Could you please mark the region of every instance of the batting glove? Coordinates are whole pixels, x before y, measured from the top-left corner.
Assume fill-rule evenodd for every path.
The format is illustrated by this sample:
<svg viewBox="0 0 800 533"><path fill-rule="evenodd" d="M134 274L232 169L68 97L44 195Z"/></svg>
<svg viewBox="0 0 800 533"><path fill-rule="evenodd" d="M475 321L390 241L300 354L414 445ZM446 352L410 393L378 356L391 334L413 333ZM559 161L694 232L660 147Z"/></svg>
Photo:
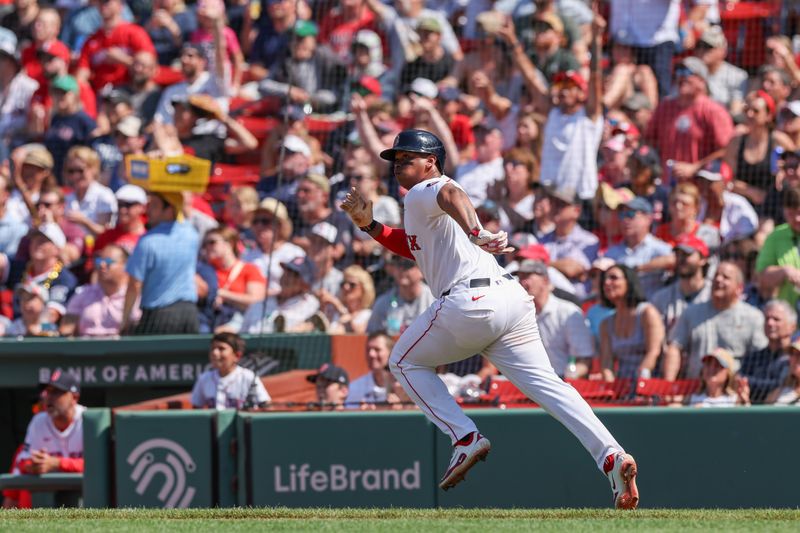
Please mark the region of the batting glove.
<svg viewBox="0 0 800 533"><path fill-rule="evenodd" d="M502 253L507 249L508 241L508 237L507 232L503 231L496 233L492 233L484 229L480 229L480 230L472 232L469 237L471 242L490 253Z"/></svg>

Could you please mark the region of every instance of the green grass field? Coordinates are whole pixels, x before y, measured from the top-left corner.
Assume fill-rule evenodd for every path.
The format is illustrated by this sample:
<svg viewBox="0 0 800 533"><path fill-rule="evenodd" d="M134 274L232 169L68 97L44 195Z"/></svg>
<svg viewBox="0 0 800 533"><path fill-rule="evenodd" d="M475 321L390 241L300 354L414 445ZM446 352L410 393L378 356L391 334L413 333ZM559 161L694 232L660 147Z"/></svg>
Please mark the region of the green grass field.
<svg viewBox="0 0 800 533"><path fill-rule="evenodd" d="M640 510L635 512L589 509L539 510L457 509L383 509L371 510L349 509L306 509L260 508L246 509L172 510L168 511L134 509L118 510L51 509L27 511L0 511L0 531L23 532L27 531L130 532L142 533L148 531L234 531L251 532L255 530L401 532L424 533L430 531L480 531L490 533L497 531L561 531L598 533L608 531L708 531L787 532L800 530L800 510Z"/></svg>

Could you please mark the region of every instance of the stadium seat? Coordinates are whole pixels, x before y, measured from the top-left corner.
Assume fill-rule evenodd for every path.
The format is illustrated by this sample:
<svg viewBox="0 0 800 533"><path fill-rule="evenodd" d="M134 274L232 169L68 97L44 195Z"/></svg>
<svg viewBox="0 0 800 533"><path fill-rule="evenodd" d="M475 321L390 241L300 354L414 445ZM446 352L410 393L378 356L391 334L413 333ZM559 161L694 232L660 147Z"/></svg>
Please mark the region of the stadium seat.
<svg viewBox="0 0 800 533"><path fill-rule="evenodd" d="M690 395L700 390L701 382L699 379L690 379L671 381L655 379L639 379L637 382L636 392L637 396L646 399L648 404L655 405L662 405L670 402L673 398Z"/></svg>

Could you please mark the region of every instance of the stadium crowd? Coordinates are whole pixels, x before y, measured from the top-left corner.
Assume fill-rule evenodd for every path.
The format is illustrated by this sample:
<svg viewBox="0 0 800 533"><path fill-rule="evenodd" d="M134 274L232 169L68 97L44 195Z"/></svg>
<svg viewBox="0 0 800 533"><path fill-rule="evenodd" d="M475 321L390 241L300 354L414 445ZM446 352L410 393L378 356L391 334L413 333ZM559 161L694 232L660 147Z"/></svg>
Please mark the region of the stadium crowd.
<svg viewBox="0 0 800 533"><path fill-rule="evenodd" d="M0 8L0 281L0 331L6 336L108 337L124 334L321 332L369 334L387 357L392 338L435 300L414 262L389 255L353 224L337 205L350 186L372 201L376 220L400 226L403 194L379 154L404 127L428 129L448 147L445 172L467 190L486 229L508 231L516 252L498 259L535 299L540 330L557 373L565 377L699 379L703 388L688 401L697 405L794 404L800 399L800 338L796 335L800 272L800 44L797 12L782 2L718 2L714 0L429 0L229 0L89 0L14 0ZM125 156L190 154L215 164L207 194L149 192L128 182ZM329 392L342 402L350 394L380 402L403 393L384 386L383 362L368 354L372 378L360 384L335 369L320 370L318 383L340 385ZM496 371L478 357L443 370L456 394ZM750 8L754 25L726 14Z"/></svg>

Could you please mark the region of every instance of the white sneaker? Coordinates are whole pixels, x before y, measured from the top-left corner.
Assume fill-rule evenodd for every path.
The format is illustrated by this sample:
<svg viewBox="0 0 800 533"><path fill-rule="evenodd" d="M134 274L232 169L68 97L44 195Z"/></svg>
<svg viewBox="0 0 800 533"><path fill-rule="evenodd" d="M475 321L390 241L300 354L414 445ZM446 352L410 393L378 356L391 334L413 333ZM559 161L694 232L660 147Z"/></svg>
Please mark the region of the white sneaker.
<svg viewBox="0 0 800 533"><path fill-rule="evenodd" d="M608 455L604 462L603 470L610 482L612 487L614 504L617 509L625 509L632 510L637 508L639 501L639 495L635 480L637 473L637 466L634 458L630 455L623 452L616 452L618 453Z"/></svg>
<svg viewBox="0 0 800 533"><path fill-rule="evenodd" d="M446 491L464 480L467 472L476 464L478 460L484 461L491 448L491 444L489 440L476 431L471 433L457 442L454 446L453 454L450 461L448 469L440 482L440 488Z"/></svg>

